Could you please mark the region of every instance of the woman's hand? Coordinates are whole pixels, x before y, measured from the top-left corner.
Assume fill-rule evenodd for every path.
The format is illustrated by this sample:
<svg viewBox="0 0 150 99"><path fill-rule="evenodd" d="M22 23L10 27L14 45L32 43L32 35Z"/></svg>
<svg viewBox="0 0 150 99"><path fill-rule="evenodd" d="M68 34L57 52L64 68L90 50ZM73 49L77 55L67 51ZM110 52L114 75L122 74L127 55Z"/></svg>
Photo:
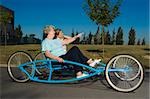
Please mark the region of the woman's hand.
<svg viewBox="0 0 150 99"><path fill-rule="evenodd" d="M65 61L61 58L59 56L56 60L61 63Z"/></svg>
<svg viewBox="0 0 150 99"><path fill-rule="evenodd" d="M81 33L75 36L78 38L80 38L83 34L84 33Z"/></svg>

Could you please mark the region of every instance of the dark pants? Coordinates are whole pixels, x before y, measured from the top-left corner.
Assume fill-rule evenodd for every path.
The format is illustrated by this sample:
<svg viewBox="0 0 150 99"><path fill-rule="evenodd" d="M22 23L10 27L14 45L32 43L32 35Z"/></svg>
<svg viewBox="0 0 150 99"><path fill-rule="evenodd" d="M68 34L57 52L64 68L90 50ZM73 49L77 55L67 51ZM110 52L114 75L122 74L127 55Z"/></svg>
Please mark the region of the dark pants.
<svg viewBox="0 0 150 99"><path fill-rule="evenodd" d="M83 54L78 47L74 46L65 54L66 55L59 56L65 60L67 60L76 62L87 65L87 62L89 59L83 55ZM83 68L80 66L74 66L75 71L76 73L80 71L82 71Z"/></svg>

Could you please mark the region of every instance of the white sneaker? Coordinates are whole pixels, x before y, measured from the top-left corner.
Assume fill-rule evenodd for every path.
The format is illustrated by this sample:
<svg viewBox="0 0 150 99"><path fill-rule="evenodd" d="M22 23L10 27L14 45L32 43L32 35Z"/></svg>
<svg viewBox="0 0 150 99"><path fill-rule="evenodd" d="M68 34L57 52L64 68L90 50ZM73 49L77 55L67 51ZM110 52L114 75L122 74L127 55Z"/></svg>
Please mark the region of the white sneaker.
<svg viewBox="0 0 150 99"><path fill-rule="evenodd" d="M82 73L84 74L81 75L76 77L79 78L84 77L89 75L87 74Z"/></svg>
<svg viewBox="0 0 150 99"><path fill-rule="evenodd" d="M93 63L89 64L89 66L94 67L95 67L95 65L100 63L101 59L96 59L96 61L95 59Z"/></svg>

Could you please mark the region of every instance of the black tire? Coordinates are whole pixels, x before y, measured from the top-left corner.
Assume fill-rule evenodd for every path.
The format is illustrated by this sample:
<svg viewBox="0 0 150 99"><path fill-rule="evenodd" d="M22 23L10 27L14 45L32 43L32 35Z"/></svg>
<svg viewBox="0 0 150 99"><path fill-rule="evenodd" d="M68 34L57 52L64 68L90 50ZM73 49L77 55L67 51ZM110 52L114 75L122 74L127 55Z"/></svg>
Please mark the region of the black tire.
<svg viewBox="0 0 150 99"><path fill-rule="evenodd" d="M8 73L10 77L13 81L20 82L25 82L29 80L29 77L18 68L18 66L24 63L28 62L32 62L32 57L27 53L23 51L18 51L14 53L9 57L7 64L7 67ZM27 71L31 73L33 69L31 68L26 68Z"/></svg>
<svg viewBox="0 0 150 99"><path fill-rule="evenodd" d="M143 81L144 77L144 72L143 68L141 64L137 59L130 55L129 55L121 54L123 55L119 55L115 56L108 62L106 67L105 70L106 79L109 85L114 89L121 92L131 92L137 89L138 88L139 88ZM109 70L110 68L121 69L123 68L129 70L127 71L121 71L117 72L117 71L110 72ZM115 67L114 65L115 63Z"/></svg>

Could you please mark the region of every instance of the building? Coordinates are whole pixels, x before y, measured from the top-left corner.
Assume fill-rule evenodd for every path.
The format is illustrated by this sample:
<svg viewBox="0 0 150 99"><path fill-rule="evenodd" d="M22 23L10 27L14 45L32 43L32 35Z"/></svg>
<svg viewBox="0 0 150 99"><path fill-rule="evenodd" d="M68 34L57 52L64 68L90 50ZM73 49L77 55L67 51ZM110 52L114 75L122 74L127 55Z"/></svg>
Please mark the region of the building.
<svg viewBox="0 0 150 99"><path fill-rule="evenodd" d="M0 45L5 44L5 45L9 44L13 44L13 38L15 37L14 28L14 11L8 8L1 5L0 6Z"/></svg>

